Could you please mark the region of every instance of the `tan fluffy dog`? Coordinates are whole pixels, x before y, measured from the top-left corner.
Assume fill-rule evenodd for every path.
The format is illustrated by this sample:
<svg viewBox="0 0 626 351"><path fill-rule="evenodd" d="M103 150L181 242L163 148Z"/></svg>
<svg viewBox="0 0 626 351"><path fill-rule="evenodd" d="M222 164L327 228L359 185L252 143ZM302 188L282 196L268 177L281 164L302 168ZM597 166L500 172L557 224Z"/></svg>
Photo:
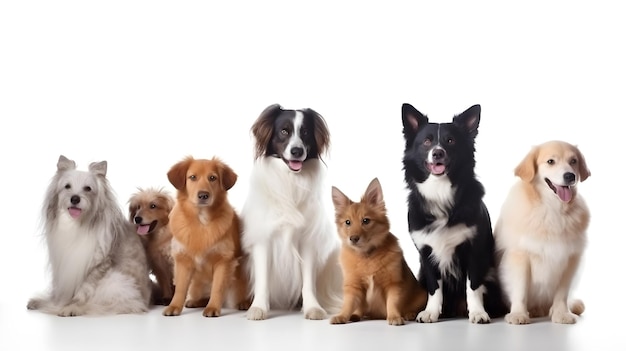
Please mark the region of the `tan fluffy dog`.
<svg viewBox="0 0 626 351"><path fill-rule="evenodd" d="M174 205L174 199L169 193L162 189L150 188L145 189L139 188L137 192L132 194L128 202L129 220L133 223L145 249L150 269L155 279L157 284L153 292L152 300L154 304L166 305L170 303L174 293L173 276L173 260L171 254L171 243L172 235L168 225L169 221L169 214Z"/></svg>
<svg viewBox="0 0 626 351"><path fill-rule="evenodd" d="M172 166L167 175L169 180L177 190L177 201L170 214L170 228L173 234L172 249L175 270L174 277L176 289L171 303L164 309L163 314L167 316L179 315L184 307L204 307L203 315L207 317L219 317L229 290L233 288L236 307L245 310L248 306L248 286L240 261L242 257L240 242L240 220L227 198L227 191L233 187L237 179L236 173L227 165L217 158L210 159L196 159L188 157ZM185 304L188 292L190 298ZM207 303L209 292L210 298Z"/></svg>
<svg viewBox="0 0 626 351"><path fill-rule="evenodd" d="M343 324L349 321L357 321L363 318L376 319L386 319L390 325L403 325L406 320L415 320L418 313L424 309L427 299L427 292L419 283L406 262L396 237L391 233L381 187L379 181L375 178L368 187L360 202L353 202L336 187L332 187L332 197L336 212L336 223L342 243L340 258L344 276L344 300L342 310L329 321L333 324Z"/></svg>
<svg viewBox="0 0 626 351"><path fill-rule="evenodd" d="M585 311L581 300L568 300L572 281L578 269L586 244L586 233L590 215L586 204L577 191L577 184L587 179L590 175L585 159L577 147L562 141L549 141L533 148L515 169L515 173L520 179L512 188L504 203L494 231L499 263L499 273L505 295L510 305L510 312L504 318L510 324L530 324L530 318L550 315L553 323L576 323L576 316Z"/></svg>

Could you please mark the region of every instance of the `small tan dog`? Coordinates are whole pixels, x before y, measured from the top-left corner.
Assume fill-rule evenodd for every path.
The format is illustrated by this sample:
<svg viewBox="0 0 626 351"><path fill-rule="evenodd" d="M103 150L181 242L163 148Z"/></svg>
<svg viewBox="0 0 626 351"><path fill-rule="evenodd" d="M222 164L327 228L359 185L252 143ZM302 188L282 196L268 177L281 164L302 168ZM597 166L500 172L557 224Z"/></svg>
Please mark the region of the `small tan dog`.
<svg viewBox="0 0 626 351"><path fill-rule="evenodd" d="M174 293L173 276L173 260L171 254L171 242L172 236L169 226L169 214L174 205L174 199L169 193L162 189L150 188L145 189L139 188L137 192L132 194L128 202L129 220L133 223L145 249L150 269L156 281L152 300L154 304L169 305Z"/></svg>
<svg viewBox="0 0 626 351"><path fill-rule="evenodd" d="M515 169L515 173L520 179L512 188L502 207L500 215L494 230L499 266L499 273L505 297L511 309L504 319L511 324L530 324L530 318L550 315L553 322L570 324L576 322L576 316L585 311L581 300L568 300L572 281L578 269L586 244L586 231L589 223L590 213L583 199L577 192L577 184L586 180L590 175L585 159L577 147L562 141L550 141L534 147Z"/></svg>
<svg viewBox="0 0 626 351"><path fill-rule="evenodd" d="M172 255L174 259L174 269L175 292L171 302L162 313L167 316L177 316L182 312L183 304L187 307L204 307L203 317L216 317L221 315L221 310L228 297L228 293L233 289L236 308L244 310L249 307L249 286L243 263L243 256L240 243L241 227L239 218L227 197L227 191L235 185L238 176L230 167L217 158L209 159L196 159L189 156L171 167L167 175L170 182L177 190L176 203L170 214L169 226L173 236L172 245ZM189 300L185 303L188 292Z"/></svg>
<svg viewBox="0 0 626 351"><path fill-rule="evenodd" d="M343 324L349 321L358 321L364 318L375 319L386 319L390 325L404 325L406 320L415 320L417 314L425 308L427 297L426 291L417 280L405 260L397 239L389 230L390 226L387 215L381 186L377 178L371 181L360 202L353 202L336 187L332 187L332 197L336 212L336 223L342 243L340 260L344 275L344 300L342 310L330 320L330 324Z"/></svg>

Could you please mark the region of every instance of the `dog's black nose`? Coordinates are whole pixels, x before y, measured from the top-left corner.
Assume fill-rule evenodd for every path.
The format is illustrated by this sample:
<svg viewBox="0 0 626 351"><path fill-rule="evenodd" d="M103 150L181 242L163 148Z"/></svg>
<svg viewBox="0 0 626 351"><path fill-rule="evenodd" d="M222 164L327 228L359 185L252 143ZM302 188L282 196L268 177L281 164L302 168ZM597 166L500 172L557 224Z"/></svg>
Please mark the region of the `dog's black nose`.
<svg viewBox="0 0 626 351"><path fill-rule="evenodd" d="M204 191L199 191L197 197L198 195L198 199L203 200L208 200L210 194L208 192Z"/></svg>
<svg viewBox="0 0 626 351"><path fill-rule="evenodd" d="M70 200L73 205L75 205L79 203L80 203L80 197L77 195L73 195Z"/></svg>
<svg viewBox="0 0 626 351"><path fill-rule="evenodd" d="M291 152L291 155L295 157L301 157L303 155L304 151L305 150L301 147L293 147L290 152Z"/></svg>
<svg viewBox="0 0 626 351"><path fill-rule="evenodd" d="M349 239L352 243L357 243L360 239L360 237L356 235L352 235L354 236L350 236Z"/></svg>
<svg viewBox="0 0 626 351"><path fill-rule="evenodd" d="M432 150L432 159L436 161L444 159L446 154L445 150L440 148L439 148Z"/></svg>
<svg viewBox="0 0 626 351"><path fill-rule="evenodd" d="M574 182L576 178L575 174L571 172L565 172L563 176L565 182L569 184Z"/></svg>
<svg viewBox="0 0 626 351"><path fill-rule="evenodd" d="M133 218L135 219L134 220L135 224L141 224L143 220L142 221L142 217L138 216L137 216Z"/></svg>

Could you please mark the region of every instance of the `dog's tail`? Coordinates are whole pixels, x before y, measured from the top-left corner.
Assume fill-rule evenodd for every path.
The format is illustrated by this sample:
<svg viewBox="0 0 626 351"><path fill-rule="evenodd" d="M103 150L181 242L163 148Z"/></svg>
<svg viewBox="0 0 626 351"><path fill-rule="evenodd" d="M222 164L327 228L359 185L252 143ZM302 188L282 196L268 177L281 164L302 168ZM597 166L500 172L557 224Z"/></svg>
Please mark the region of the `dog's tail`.
<svg viewBox="0 0 626 351"><path fill-rule="evenodd" d="M322 270L320 271L317 282L317 294L320 305L330 314L335 314L339 312L342 306L343 300L343 273L339 261L339 256L340 248L338 245L330 254Z"/></svg>
<svg viewBox="0 0 626 351"><path fill-rule="evenodd" d="M574 299L569 301L568 302L568 306L571 312L579 316L585 311L585 306L582 300L578 299Z"/></svg>

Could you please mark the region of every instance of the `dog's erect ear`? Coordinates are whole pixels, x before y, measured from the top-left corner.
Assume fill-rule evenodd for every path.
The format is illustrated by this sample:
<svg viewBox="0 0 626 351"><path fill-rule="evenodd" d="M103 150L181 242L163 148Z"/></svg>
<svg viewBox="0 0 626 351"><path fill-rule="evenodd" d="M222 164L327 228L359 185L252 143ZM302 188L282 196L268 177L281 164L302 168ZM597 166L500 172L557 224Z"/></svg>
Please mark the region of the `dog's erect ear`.
<svg viewBox="0 0 626 351"><path fill-rule="evenodd" d="M308 108L302 109L303 115L313 118L314 124L314 136L318 155L314 156L321 156L327 151L330 146L330 133L326 122L324 118L318 113L312 109Z"/></svg>
<svg viewBox="0 0 626 351"><path fill-rule="evenodd" d="M591 176L591 172L588 168L587 163L581 151L576 146L576 151L579 165L580 179L581 182L586 180L587 178Z"/></svg>
<svg viewBox="0 0 626 351"><path fill-rule="evenodd" d="M60 171L72 170L76 169L76 163L72 160L69 159L62 155L60 155L60 156L57 163L57 170Z"/></svg>
<svg viewBox="0 0 626 351"><path fill-rule="evenodd" d="M534 146L531 150L518 165L515 169L514 174L519 177L526 182L531 182L535 176L537 168L538 147Z"/></svg>
<svg viewBox="0 0 626 351"><path fill-rule="evenodd" d="M367 188L363 196L361 201L373 206L385 206L384 201L382 189L381 185L378 178L374 178L370 183Z"/></svg>
<svg viewBox="0 0 626 351"><path fill-rule="evenodd" d="M230 189L234 186L236 182L238 177L231 167L225 164L222 164L219 170L220 174L220 179L222 187L226 190Z"/></svg>
<svg viewBox="0 0 626 351"><path fill-rule="evenodd" d="M278 104L273 104L264 109L251 128L251 132L256 140L255 145L255 159L261 157L266 151L272 136L273 130L273 125L274 121L279 114L285 110Z"/></svg>
<svg viewBox="0 0 626 351"><path fill-rule="evenodd" d="M189 156L171 167L167 174L168 179L173 186L178 190L184 189L186 183L187 171L193 159L191 156Z"/></svg>
<svg viewBox="0 0 626 351"><path fill-rule="evenodd" d="M472 106L462 113L458 115L453 118L453 123L459 126L464 129L469 133L472 138L476 137L478 133L478 128L480 120L481 109L480 105L477 104Z"/></svg>
<svg viewBox="0 0 626 351"><path fill-rule="evenodd" d="M335 209L336 214L340 214L345 208L346 207L353 203L346 195L337 188L334 186L332 186L332 199Z"/></svg>
<svg viewBox="0 0 626 351"><path fill-rule="evenodd" d="M92 162L89 166L88 168L90 172L96 175L102 176L106 176L107 168L107 161L102 161L98 162Z"/></svg>
<svg viewBox="0 0 626 351"><path fill-rule="evenodd" d="M420 112L416 109L410 104L404 103L402 106L403 133L406 140L412 140L419 129L428 123L428 117Z"/></svg>

